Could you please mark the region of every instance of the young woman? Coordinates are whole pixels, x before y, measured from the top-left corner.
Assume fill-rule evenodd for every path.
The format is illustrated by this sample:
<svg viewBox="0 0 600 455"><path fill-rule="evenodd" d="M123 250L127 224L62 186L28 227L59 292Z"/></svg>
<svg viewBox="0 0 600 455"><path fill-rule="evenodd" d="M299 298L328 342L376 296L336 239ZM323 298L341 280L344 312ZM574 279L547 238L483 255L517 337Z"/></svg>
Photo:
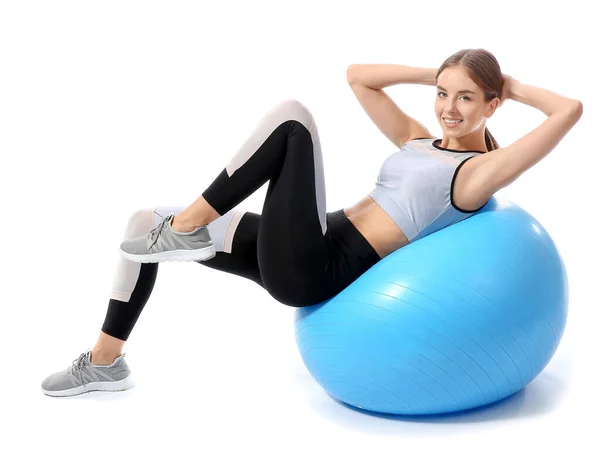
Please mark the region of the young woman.
<svg viewBox="0 0 600 455"><path fill-rule="evenodd" d="M543 89L523 84L502 73L494 56L482 49L467 49L450 56L439 69L426 69L395 65L351 65L347 71L348 81L359 102L382 133L400 149L382 164L375 188L354 206L326 213L325 185L321 149L316 122L307 107L295 100L284 101L267 112L249 138L200 197L189 207L158 207L139 210L129 217L105 320L95 347L81 354L70 367L43 380L43 393L54 396L70 396L94 390L125 390L133 385L122 349L152 291L160 261L177 260L191 261L253 280L283 304L297 307L316 304L334 296L385 256L414 241L475 214L498 191L546 156L582 116L582 102ZM548 116L541 125L509 146L501 149L487 129L486 122L507 98L538 108ZM435 113L444 135L438 140L421 124L404 113L382 89L401 82L436 86ZM268 181L269 185L261 215L241 210L235 206Z"/></svg>

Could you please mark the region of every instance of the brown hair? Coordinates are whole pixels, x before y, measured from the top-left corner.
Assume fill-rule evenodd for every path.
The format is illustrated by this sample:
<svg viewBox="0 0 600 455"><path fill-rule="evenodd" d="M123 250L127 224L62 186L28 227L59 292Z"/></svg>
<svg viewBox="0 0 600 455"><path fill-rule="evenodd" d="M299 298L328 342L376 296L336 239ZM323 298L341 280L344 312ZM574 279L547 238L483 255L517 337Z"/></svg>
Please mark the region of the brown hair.
<svg viewBox="0 0 600 455"><path fill-rule="evenodd" d="M472 80L484 91L485 102L490 101L496 97L500 98L502 92L503 78L499 64L494 56L489 52L483 49L465 49L457 52L445 60L439 69L436 75L436 84L439 76L443 70L449 67L461 66ZM497 142L486 127L485 132L485 141L488 152L500 148Z"/></svg>

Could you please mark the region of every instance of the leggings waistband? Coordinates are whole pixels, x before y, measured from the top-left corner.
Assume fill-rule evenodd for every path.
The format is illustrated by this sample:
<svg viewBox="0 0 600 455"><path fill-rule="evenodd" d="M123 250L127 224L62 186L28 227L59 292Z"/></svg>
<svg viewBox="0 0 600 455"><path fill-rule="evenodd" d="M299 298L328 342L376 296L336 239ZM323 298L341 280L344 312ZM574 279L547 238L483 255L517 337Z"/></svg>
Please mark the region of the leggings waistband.
<svg viewBox="0 0 600 455"><path fill-rule="evenodd" d="M338 238L342 239L345 244L349 247L356 256L374 264L381 259L375 250L360 232L352 223L345 214L342 208L341 209L327 214L328 229L327 233Z"/></svg>

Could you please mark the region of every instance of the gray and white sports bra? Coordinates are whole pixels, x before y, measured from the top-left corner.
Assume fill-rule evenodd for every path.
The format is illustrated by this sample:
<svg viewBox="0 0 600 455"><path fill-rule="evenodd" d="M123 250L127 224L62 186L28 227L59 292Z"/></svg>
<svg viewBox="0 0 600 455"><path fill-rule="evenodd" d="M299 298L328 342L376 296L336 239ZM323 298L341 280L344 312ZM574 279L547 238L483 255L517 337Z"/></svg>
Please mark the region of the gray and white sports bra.
<svg viewBox="0 0 600 455"><path fill-rule="evenodd" d="M470 159L485 152L473 151L459 151L443 148L436 144L442 139L422 138L409 141L402 146L400 150L387 158L381 166L375 188L368 195L387 212L404 233L410 242L417 240L445 227L452 225L471 216L484 207L470 211L460 209L454 204L453 191L455 178L463 164Z"/></svg>

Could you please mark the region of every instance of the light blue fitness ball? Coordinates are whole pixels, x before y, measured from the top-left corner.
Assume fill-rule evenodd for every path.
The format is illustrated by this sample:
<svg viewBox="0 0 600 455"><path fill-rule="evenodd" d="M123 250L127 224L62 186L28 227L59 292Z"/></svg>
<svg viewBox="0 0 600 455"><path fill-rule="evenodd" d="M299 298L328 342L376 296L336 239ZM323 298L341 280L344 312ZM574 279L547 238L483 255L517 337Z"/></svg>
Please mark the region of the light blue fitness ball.
<svg viewBox="0 0 600 455"><path fill-rule="evenodd" d="M524 388L545 368L557 349L566 325L568 301L568 281L562 258L548 233L531 215L517 205L493 197L481 211L467 219L445 228L410 244L385 257L336 296L320 304L297 309L295 315L295 334L301 357L311 375L335 399L360 409L391 414L414 415L447 413L470 409L500 400Z"/></svg>

